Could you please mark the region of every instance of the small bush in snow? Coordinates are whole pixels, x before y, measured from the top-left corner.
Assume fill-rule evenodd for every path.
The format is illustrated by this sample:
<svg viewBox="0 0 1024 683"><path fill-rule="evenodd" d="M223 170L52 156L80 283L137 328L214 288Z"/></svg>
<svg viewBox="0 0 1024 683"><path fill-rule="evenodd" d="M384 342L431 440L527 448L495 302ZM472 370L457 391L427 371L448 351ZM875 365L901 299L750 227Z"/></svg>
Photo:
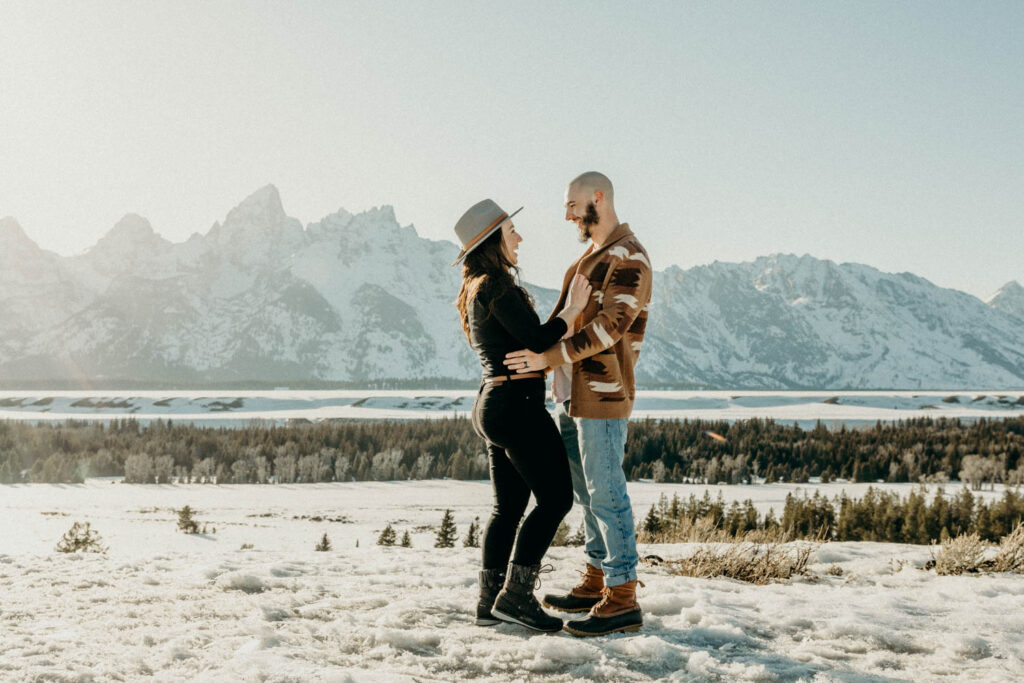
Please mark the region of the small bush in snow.
<svg viewBox="0 0 1024 683"><path fill-rule="evenodd" d="M411 537L407 529L403 534L402 538L400 543L401 547L408 548L412 547Z"/></svg>
<svg viewBox="0 0 1024 683"><path fill-rule="evenodd" d="M65 533L55 548L58 552L67 553L84 552L105 553L107 548L103 546L99 535L95 530L91 530L89 522L82 523L75 521L69 531Z"/></svg>
<svg viewBox="0 0 1024 683"><path fill-rule="evenodd" d="M315 546L315 551L322 552L326 552L331 550L332 548L331 542L328 536L325 532L319 542ZM357 548L358 546L358 540L357 542Z"/></svg>
<svg viewBox="0 0 1024 683"><path fill-rule="evenodd" d="M942 545L934 557L934 567L938 575L957 575L979 571L985 559L985 547L976 532L971 534L963 534L949 540Z"/></svg>
<svg viewBox="0 0 1024 683"><path fill-rule="evenodd" d="M993 560L993 571L999 572L1024 571L1024 522L1018 522L1013 531L1001 540L999 551Z"/></svg>
<svg viewBox="0 0 1024 683"><path fill-rule="evenodd" d="M978 534L961 535L945 541L925 568L934 567L938 575L957 575L967 573L990 572L1018 572L1024 570L1024 522L1019 522L1012 531L1001 539L998 549L993 557L986 559L986 548L990 545L980 540Z"/></svg>
<svg viewBox="0 0 1024 683"><path fill-rule="evenodd" d="M394 546L396 543L396 532L390 523L388 523L379 536L377 540L377 544L383 546Z"/></svg>
<svg viewBox="0 0 1024 683"><path fill-rule="evenodd" d="M690 557L666 561L666 566L676 575L704 578L725 577L760 585L776 580L788 579L805 573L814 545L802 544L790 547L776 543L743 543L724 546L701 546Z"/></svg>
<svg viewBox="0 0 1024 683"><path fill-rule="evenodd" d="M569 527L563 519L560 523L552 540L551 546L556 547L563 547L569 545Z"/></svg>
<svg viewBox="0 0 1024 683"><path fill-rule="evenodd" d="M186 504L182 509L178 511L178 515L177 528L187 534L194 534L199 533L199 524L194 518L194 511Z"/></svg>
<svg viewBox="0 0 1024 683"><path fill-rule="evenodd" d="M585 529L584 522L583 524L582 520L577 530L567 541L567 545L572 546L584 546L586 542Z"/></svg>
<svg viewBox="0 0 1024 683"><path fill-rule="evenodd" d="M480 529L479 522L479 517L475 517L468 530L463 543L464 547L479 547L480 543L479 542Z"/></svg>

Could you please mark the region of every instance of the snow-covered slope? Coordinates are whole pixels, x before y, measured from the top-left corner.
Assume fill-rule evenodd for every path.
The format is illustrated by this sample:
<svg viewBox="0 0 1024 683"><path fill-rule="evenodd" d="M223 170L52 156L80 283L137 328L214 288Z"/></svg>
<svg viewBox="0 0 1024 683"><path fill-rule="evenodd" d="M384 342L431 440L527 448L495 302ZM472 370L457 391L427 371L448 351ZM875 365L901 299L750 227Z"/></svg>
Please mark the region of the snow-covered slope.
<svg viewBox="0 0 1024 683"><path fill-rule="evenodd" d="M992 307L1024 321L1024 287L1016 281L1010 281L999 290L986 302Z"/></svg>
<svg viewBox="0 0 1024 683"><path fill-rule="evenodd" d="M671 266L656 275L648 331L638 375L651 383L661 378L684 378L714 386L781 388L949 388L975 386L1024 386L1024 321L992 308L971 295L937 286L910 273L888 274L861 264L840 264L807 256L773 255L747 263L715 263L686 270Z"/></svg>
<svg viewBox="0 0 1024 683"><path fill-rule="evenodd" d="M174 245L157 235L144 217L128 214L86 254L64 259L35 245L12 218L0 222L0 382L139 382L189 384L232 382L271 382L472 379L478 365L463 336L452 303L459 287L459 270L448 266L458 251L453 242L422 239L412 226L400 227L390 206L353 215L343 209L305 227L287 215L277 189L269 185L254 192L206 233ZM716 263L685 270L671 265L656 274L650 321L637 375L643 383L738 388L1024 388L1024 319L1014 306L1014 290L1008 285L990 306L967 294L941 288L910 274L888 274L858 264L838 264L806 256L776 255L741 264ZM552 308L556 292L530 286L543 316Z"/></svg>

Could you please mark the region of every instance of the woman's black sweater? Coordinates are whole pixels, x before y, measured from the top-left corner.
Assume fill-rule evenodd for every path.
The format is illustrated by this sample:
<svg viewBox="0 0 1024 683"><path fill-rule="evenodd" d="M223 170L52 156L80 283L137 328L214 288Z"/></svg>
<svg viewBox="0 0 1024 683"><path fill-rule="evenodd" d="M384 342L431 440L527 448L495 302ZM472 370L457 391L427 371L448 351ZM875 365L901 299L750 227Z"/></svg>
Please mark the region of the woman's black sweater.
<svg viewBox="0 0 1024 683"><path fill-rule="evenodd" d="M507 353L525 348L537 353L547 350L565 334L568 325L558 316L543 325L521 288L503 283L494 284L484 281L468 310L468 319L472 346L480 356L483 378L514 374L503 363Z"/></svg>

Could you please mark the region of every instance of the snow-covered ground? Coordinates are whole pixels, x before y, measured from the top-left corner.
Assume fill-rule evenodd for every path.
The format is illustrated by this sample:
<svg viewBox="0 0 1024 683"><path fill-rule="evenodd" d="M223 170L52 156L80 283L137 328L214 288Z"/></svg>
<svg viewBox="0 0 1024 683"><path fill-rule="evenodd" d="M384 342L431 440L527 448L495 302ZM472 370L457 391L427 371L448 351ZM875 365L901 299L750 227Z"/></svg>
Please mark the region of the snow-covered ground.
<svg viewBox="0 0 1024 683"><path fill-rule="evenodd" d="M199 391L0 391L0 419L39 420L92 419L107 420L130 417L142 420L164 418L221 426L242 423L249 420L328 419L419 419L469 415L476 394L475 390L336 390L328 391L277 390L217 392ZM679 418L733 421L754 418L768 418L783 422L812 423L817 420L846 423L888 421L921 417L988 418L1024 416L1024 391L983 390L968 392L848 392L640 391L636 401L633 418Z"/></svg>
<svg viewBox="0 0 1024 683"><path fill-rule="evenodd" d="M510 680L745 680L868 681L953 679L978 681L1017 680L1024 669L1024 577L1017 575L941 577L920 568L931 555L923 546L858 543L825 544L815 551L812 577L767 586L675 577L661 567L642 567L640 599L647 621L641 633L594 639L532 634L511 624L483 629L472 624L478 549L433 549L433 530L445 508L452 508L461 535L474 517L486 518L491 490L486 482L341 483L274 486L130 485L94 478L81 485L0 485L0 680L156 680L391 681ZM861 495L866 484L704 486L634 483L629 488L638 518L659 496L722 491L726 500L753 498L759 509L777 509L793 489ZM106 556L62 555L52 547L75 520L90 522L110 548ZM564 589L575 583L582 561L579 548L554 548L547 558L557 569L541 590ZM191 536L176 532L174 509L190 504L211 533ZM374 538L387 521L412 534L413 549L377 547ZM641 546L641 555L681 556L692 549L686 545ZM313 545L325 531L335 545L330 552L314 552ZM581 516L574 508L567 521L574 529ZM834 565L844 570L840 577L825 573ZM907 491L906 484L879 487Z"/></svg>

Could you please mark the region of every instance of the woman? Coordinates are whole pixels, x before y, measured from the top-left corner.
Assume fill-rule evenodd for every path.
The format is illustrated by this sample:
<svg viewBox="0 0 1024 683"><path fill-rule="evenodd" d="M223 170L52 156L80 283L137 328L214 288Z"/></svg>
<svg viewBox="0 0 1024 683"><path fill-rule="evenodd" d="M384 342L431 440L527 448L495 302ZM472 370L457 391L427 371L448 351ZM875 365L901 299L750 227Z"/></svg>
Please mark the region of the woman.
<svg viewBox="0 0 1024 683"><path fill-rule="evenodd" d="M550 321L542 325L525 290L518 283L517 250L522 238L516 232L511 217L492 200L483 200L469 209L454 228L464 248L452 266L462 261L462 284L456 303L466 337L480 356L483 378L473 410L473 427L486 442L494 499L492 513L486 524L482 544L483 564L476 624L493 625L504 619L540 631L559 631L563 621L545 613L533 595L541 561L572 501L572 490L567 458L560 435L545 405L545 380L542 372L509 375L503 363L506 353L526 347L537 352L546 350L566 334L590 297L590 283L580 276L571 287L565 308ZM520 526L531 492L537 504Z"/></svg>

